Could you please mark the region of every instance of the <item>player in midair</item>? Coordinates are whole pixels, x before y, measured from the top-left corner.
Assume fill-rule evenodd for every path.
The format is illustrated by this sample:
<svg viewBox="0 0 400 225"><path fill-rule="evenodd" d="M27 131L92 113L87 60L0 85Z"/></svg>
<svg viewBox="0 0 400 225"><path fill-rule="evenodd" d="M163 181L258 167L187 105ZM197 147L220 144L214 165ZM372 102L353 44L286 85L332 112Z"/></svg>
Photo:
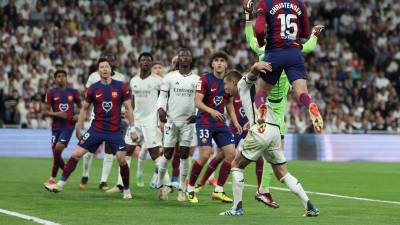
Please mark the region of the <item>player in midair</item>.
<svg viewBox="0 0 400 225"><path fill-rule="evenodd" d="M280 1L268 0L261 0L258 5L256 23L254 29L258 44L258 46L265 46L265 54L264 61L270 62L272 66L272 71L261 75L258 84L259 90L255 98L257 107L261 105L266 100L265 96L269 96L272 88L278 81L282 72L285 71L287 77L293 88L294 95L309 111L310 118L314 127L315 132L320 133L323 128L323 120L316 104L308 94L307 85L307 78L303 58L301 54L301 49L300 38L310 38L310 26L306 8L301 0L284 0ZM267 29L265 33L265 26Z"/></svg>
<svg viewBox="0 0 400 225"><path fill-rule="evenodd" d="M102 173L100 181L99 188L104 191L108 189L107 181L112 167L114 157L111 150L109 143L104 142L104 157L103 162ZM94 153L88 152L83 157L83 174L81 180L80 188L86 190L89 177L91 164L93 160ZM112 79L123 82L125 82L125 76L114 69L117 67L116 59L113 55L108 53L104 53L100 58L106 58L111 64L112 69L113 67ZM86 90L93 84L101 80L99 72L95 71L89 75L89 77L85 86ZM95 119L94 118L94 113L92 108L91 113L91 120Z"/></svg>
<svg viewBox="0 0 400 225"><path fill-rule="evenodd" d="M268 97L272 110L273 109L275 121L279 126L280 130L282 145L282 150L284 145L284 137L286 130L285 113L286 115L286 107L288 100L288 94L290 90L290 83L284 70L279 79L278 83L274 85ZM253 16L253 1L249 1L247 5L244 8L246 16L246 23L245 28L246 40L251 49L259 56L260 61L264 60L265 52L265 46L258 47L257 39L254 35L252 18ZM273 201L269 190L273 172L271 167L269 164L265 164L263 170L262 181L256 194L255 199L269 206L274 208L279 205ZM313 27L311 36L305 43L301 45L301 53L310 53L315 49L320 32L324 29L324 26L318 25Z"/></svg>
<svg viewBox="0 0 400 225"><path fill-rule="evenodd" d="M285 155L281 149L281 144L279 127L275 122L272 108L269 104L268 99L257 108L255 101L255 84L260 73L264 73L272 70L271 64L262 61L254 64L251 69L250 73L243 77L234 73L228 74L224 79L234 79L239 81L237 86L228 87L227 90L232 95L238 92L240 96L245 113L250 122L250 128L244 142L241 152L237 152L235 158L232 163L232 187L234 198L234 202L232 208L220 214L228 216L238 216L243 215L242 195L244 187L244 176L243 169L250 163L262 157L271 164L276 177L283 183L298 197L305 207L305 216L317 216L320 210L312 204L299 181L287 171Z"/></svg>
<svg viewBox="0 0 400 225"><path fill-rule="evenodd" d="M122 105L126 108L128 121L130 126L128 133L130 134L132 140L137 140L137 133L130 127L134 127L133 112L131 104L129 87L125 83L111 79L111 75L113 71L111 65L106 58L99 58L97 65L101 80L90 86L86 94L86 97L79 115L77 124L77 128L82 126L88 112L90 105L93 104L95 117L88 131L81 135L80 129L76 129L76 134L79 140L78 144L66 165L60 180L55 184L45 185L46 189L52 192L60 192L82 156L88 152L94 153L101 144L105 141L111 145L112 152L116 153L116 157L119 162L121 175L123 182L123 199L132 199L129 187L129 168L125 160L126 152L126 146L122 132L121 115L121 109Z"/></svg>
<svg viewBox="0 0 400 225"><path fill-rule="evenodd" d="M193 123L195 122L195 110L194 99L196 87L199 77L191 72L192 54L190 50L186 48L178 49L178 62L177 66L178 70L173 71L169 73L164 77L160 95L157 104L160 121L165 123L164 132L163 156L160 162L158 174L159 174L158 181L159 196L161 200L167 200L169 191L165 186L163 182L165 174L167 170L167 163L171 159L177 144L179 144L179 149L180 165L179 172L180 179L178 195L178 201L185 201L186 181L189 168L189 153L194 131Z"/></svg>
<svg viewBox="0 0 400 225"><path fill-rule="evenodd" d="M67 147L75 127L76 117L74 114L76 110L75 105L79 108L81 107L80 94L78 90L67 87L67 72L64 70L57 70L54 74L54 76L56 87L48 90L46 94L46 108L45 115L52 118L52 135L51 139L53 156L53 164L50 178L47 182L47 184L55 184L56 182L55 178L59 169L63 170L65 165L64 161L61 156L64 149Z"/></svg>

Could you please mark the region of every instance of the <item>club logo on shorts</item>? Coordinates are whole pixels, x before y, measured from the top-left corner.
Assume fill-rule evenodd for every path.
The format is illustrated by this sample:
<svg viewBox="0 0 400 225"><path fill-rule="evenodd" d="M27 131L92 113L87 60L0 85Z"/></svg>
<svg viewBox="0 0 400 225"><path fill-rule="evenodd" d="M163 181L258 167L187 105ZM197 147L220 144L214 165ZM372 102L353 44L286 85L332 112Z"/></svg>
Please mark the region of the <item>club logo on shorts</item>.
<svg viewBox="0 0 400 225"><path fill-rule="evenodd" d="M69 105L66 103L64 104L59 104L59 107L60 111L65 112L69 109Z"/></svg>
<svg viewBox="0 0 400 225"><path fill-rule="evenodd" d="M221 96L215 96L213 101L214 101L215 106L217 106L221 104L223 100L223 97Z"/></svg>
<svg viewBox="0 0 400 225"><path fill-rule="evenodd" d="M68 95L68 101L73 101L73 99L74 97L70 95L69 97Z"/></svg>
<svg viewBox="0 0 400 225"><path fill-rule="evenodd" d="M112 92L112 96L113 98L117 98L118 97L118 93L116 92Z"/></svg>
<svg viewBox="0 0 400 225"><path fill-rule="evenodd" d="M247 116L245 115L245 111L243 107L242 106L239 110L241 117L245 118L243 117Z"/></svg>
<svg viewBox="0 0 400 225"><path fill-rule="evenodd" d="M113 105L112 102L104 102L103 100L102 104L102 108L107 112L108 112L112 109Z"/></svg>
<svg viewBox="0 0 400 225"><path fill-rule="evenodd" d="M207 140L206 138L202 138L202 143L205 144L206 144Z"/></svg>

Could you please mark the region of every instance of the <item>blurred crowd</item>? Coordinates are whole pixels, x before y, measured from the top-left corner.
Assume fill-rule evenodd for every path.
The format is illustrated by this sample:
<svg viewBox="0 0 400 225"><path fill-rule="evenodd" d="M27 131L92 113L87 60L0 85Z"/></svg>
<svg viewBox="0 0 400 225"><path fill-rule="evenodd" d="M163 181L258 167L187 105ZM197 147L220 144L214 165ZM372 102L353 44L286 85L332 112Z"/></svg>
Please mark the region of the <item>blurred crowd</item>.
<svg viewBox="0 0 400 225"><path fill-rule="evenodd" d="M200 74L208 69L208 59L212 52L221 48L231 55L230 67L244 72L257 58L246 43L244 33L244 17L242 8L238 1L221 0L183 1L152 0L144 1L117 0L99 1L1 0L0 5L0 100L0 124L37 128L47 128L48 123L42 115L42 104L46 90L53 84L52 75L57 68L67 69L70 86L84 92L84 86L89 74L96 69L95 62L102 52L111 52L118 57L118 70L125 75L127 81L139 72L137 58L141 52L151 52L163 68L158 68L162 74L168 71L173 57L180 46L191 47L194 57L195 72ZM394 0L377 1L372 0L354 1L337 0L306 2L312 25L321 24L326 26L318 42L318 46L314 53L305 56L310 92L320 107L326 124L326 131L332 133L381 132L400 133L400 105L399 101L400 87L400 4ZM306 109L290 96L287 113L288 131L301 133L312 132Z"/></svg>

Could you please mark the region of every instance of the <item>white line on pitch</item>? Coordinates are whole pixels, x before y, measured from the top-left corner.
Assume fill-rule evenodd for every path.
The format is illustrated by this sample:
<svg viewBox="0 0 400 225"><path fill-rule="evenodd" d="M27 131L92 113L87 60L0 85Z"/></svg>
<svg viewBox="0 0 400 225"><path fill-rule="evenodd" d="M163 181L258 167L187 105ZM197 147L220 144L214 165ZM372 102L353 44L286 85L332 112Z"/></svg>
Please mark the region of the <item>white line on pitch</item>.
<svg viewBox="0 0 400 225"><path fill-rule="evenodd" d="M0 213L3 213L12 216L17 217L30 221L35 222L40 224L49 225L60 225L60 224L50 221L46 220L31 216L23 214L16 212L6 210L2 209L0 209Z"/></svg>
<svg viewBox="0 0 400 225"><path fill-rule="evenodd" d="M364 201L375 202L391 204L400 205L400 202L396 201L392 201L382 200L373 199L358 197L347 196L343 195L339 195L328 193L324 193L308 191L305 191L306 193L311 194L322 196L334 197L338 198L347 199L357 200ZM273 186L269 188L272 189L281 191L290 192L290 190L286 188L274 187ZM249 184L245 184L245 186L257 188L257 186L255 185Z"/></svg>

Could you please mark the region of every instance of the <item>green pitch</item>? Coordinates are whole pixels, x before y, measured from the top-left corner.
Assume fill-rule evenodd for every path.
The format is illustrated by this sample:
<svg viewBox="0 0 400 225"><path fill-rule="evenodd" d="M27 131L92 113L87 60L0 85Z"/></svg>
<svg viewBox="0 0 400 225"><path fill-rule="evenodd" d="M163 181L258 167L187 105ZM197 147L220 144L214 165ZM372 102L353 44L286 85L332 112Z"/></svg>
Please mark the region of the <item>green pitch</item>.
<svg viewBox="0 0 400 225"><path fill-rule="evenodd" d="M276 210L269 208L254 200L255 187L246 185L244 195L244 205L245 215L241 217L227 217L217 215L232 205L210 200L212 188L208 186L199 193L199 204L193 205L187 202L181 203L176 200L177 192L170 194L169 201L163 202L159 201L155 190L147 188L136 188L132 178L131 185L134 200L129 201L123 200L121 194L107 194L97 189L99 179L101 171L102 160L94 160L88 190L78 190L82 168L80 163L64 190L59 194L50 193L43 188L42 183L49 177L51 159L9 158L0 158L1 169L0 174L0 209L13 211L62 224L128 224L149 225L200 224L211 225L236 224L240 225L249 224L349 224L353 225L382 224L400 224L400 163L332 163L308 161L289 161L289 169L301 182L305 190L309 191L388 201L393 203L363 201L359 200L309 194L310 199L322 210L320 216L316 218L308 218L302 217L303 207L296 197L292 193L280 190L272 189L273 198L282 206ZM0 213L0 224L35 224L35 223ZM246 171L246 184L255 185L256 181L253 164ZM145 170L146 179L148 181L153 170L153 163L147 160ZM116 161L109 182L111 186L116 179L117 166ZM275 179L271 184L275 187L285 188ZM224 190L232 197L230 182ZM131 174L135 175L136 161L134 161Z"/></svg>

